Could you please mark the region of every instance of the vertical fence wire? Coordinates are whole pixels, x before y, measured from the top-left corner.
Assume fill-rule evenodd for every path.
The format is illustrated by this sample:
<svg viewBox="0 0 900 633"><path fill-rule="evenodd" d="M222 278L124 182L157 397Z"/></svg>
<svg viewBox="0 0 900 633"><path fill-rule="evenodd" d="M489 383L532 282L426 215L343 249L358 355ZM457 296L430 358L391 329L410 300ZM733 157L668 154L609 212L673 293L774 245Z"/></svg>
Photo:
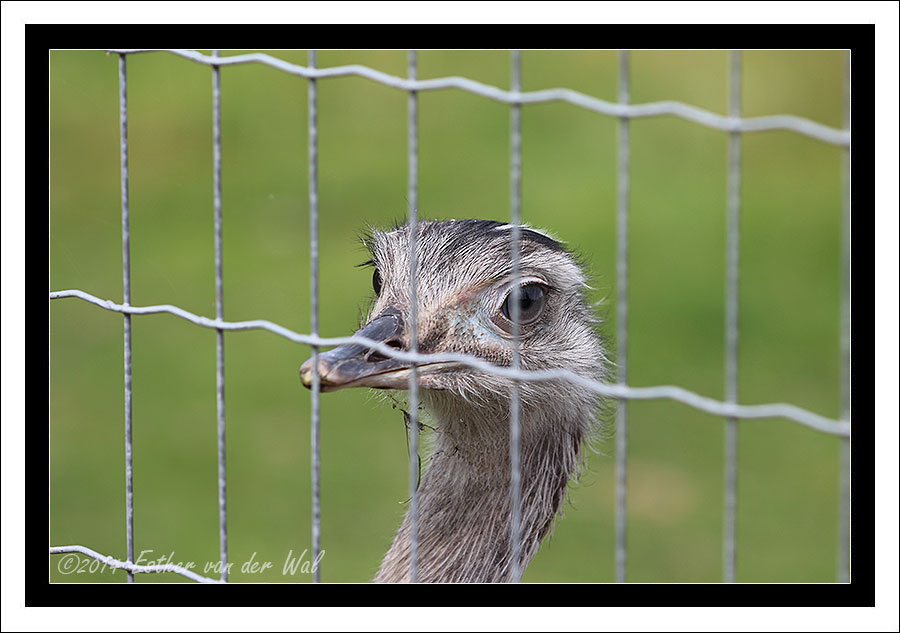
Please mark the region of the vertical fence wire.
<svg viewBox="0 0 900 633"><path fill-rule="evenodd" d="M510 177L511 195L511 219L512 223L511 244L512 276L511 305L512 337L513 341L511 365L514 370L520 370L520 290L519 286L520 268L521 180L521 103L514 103L511 108L511 173ZM511 518L510 529L511 578L512 582L519 582L522 576L521 563L521 507L522 503L520 451L521 445L520 404L520 390L518 382L514 381L511 392L510 409L510 503ZM521 91L521 59L520 50L512 51L511 89L515 94Z"/></svg>
<svg viewBox="0 0 900 633"><path fill-rule="evenodd" d="M131 305L130 249L130 213L129 188L127 93L127 77L126 54L119 54L120 111L121 188L123 269L123 305ZM132 367L131 318L130 314L124 314L124 338L125 442L126 506L126 561L134 563L134 514L133 469L132 414ZM128 572L127 580L130 584L134 582L134 573Z"/></svg>
<svg viewBox="0 0 900 633"><path fill-rule="evenodd" d="M851 149L848 145L843 152L842 197L842 249L841 274L842 278L841 295L841 419L846 422L850 422L851 414L850 367L851 340L850 335L851 315L850 311L851 261L850 257L851 205L850 193L851 185ZM850 484L851 440L848 436L841 439L840 452L839 518L838 569L838 582L850 582L850 539L851 489ZM843 125L848 132L851 127L851 51L845 53L844 102Z"/></svg>
<svg viewBox="0 0 900 633"><path fill-rule="evenodd" d="M418 302L417 297L418 235L418 111L417 91L411 90L408 97L408 154L409 258L409 352L418 353ZM408 421L410 434L409 461L409 475L410 497L409 508L410 526L410 582L418 582L418 499L417 494L419 471L418 374L416 362L411 364L409 379L409 406ZM408 59L408 77L414 81L417 77L417 51L410 51Z"/></svg>
<svg viewBox="0 0 900 633"><path fill-rule="evenodd" d="M617 314L616 318L617 362L617 383L624 386L627 382L628 255L629 237L630 155L629 118L621 117L618 123L618 165L617 250ZM615 561L617 582L626 582L627 546L627 452L628 448L627 401L620 399L617 408L616 441L616 548ZM630 97L630 60L629 51L619 51L619 75L618 96L620 104L628 104Z"/></svg>
<svg viewBox="0 0 900 633"><path fill-rule="evenodd" d="M213 126L214 204L215 282L216 319L224 321L222 234L222 150L221 127L221 79L219 66L213 66L212 84L213 98ZM225 367L224 346L224 331L220 327L217 332L217 435L220 559L222 567L221 578L224 582L228 580L226 453ZM220 52L214 49L211 56L218 57Z"/></svg>
<svg viewBox="0 0 900 633"><path fill-rule="evenodd" d="M729 134L728 191L728 211L726 247L727 251L726 292L726 378L725 393L727 403L738 403L739 301L739 258L741 174L741 133L736 131ZM737 477L738 473L738 419L732 417L726 419L725 432L725 449L723 547L723 574L725 582L736 582ZM741 117L741 84L742 80L741 51L735 50L730 52L729 87L729 116L736 118Z"/></svg>
<svg viewBox="0 0 900 633"><path fill-rule="evenodd" d="M318 222L318 139L317 116L317 83L315 78L310 78L308 88L308 132L309 154L309 210L310 232L310 265L311 333L314 337L319 335L319 283ZM320 403L320 380L318 368L319 345L311 345L313 366L311 392L311 463L312 495L312 538L313 560L318 561L321 548L321 496ZM316 51L310 50L308 54L308 66L313 69L316 65ZM321 564L314 565L314 582L321 582Z"/></svg>

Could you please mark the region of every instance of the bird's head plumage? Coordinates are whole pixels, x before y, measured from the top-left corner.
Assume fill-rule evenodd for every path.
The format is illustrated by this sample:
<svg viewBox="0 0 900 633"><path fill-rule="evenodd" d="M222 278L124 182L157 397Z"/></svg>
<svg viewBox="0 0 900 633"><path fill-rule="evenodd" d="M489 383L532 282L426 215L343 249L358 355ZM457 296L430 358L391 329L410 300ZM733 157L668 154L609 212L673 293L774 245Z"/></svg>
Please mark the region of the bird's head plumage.
<svg viewBox="0 0 900 633"><path fill-rule="evenodd" d="M418 350L421 354L462 353L505 368L512 364L514 296L512 251L513 227L507 223L483 220L420 221L417 226L416 297L410 293L410 231L406 224L387 231L372 231L364 240L371 255L374 299L358 334L404 351L410 347L411 306L415 300ZM596 321L586 297L587 279L581 263L563 244L544 232L522 225L519 231L519 342L520 365L523 370L566 369L588 378L603 379L607 361L604 347L596 331ZM356 386L389 389L407 389L411 364L358 345L346 345L319 355L319 374L323 391ZM511 378L495 375L456 362L418 363L418 381L425 398L457 398L475 404L503 406L514 383ZM534 383L519 381L523 407L553 406L554 402L570 401L580 391L565 381ZM310 358L300 371L305 385L310 386L313 367ZM584 393L585 404L596 402L594 394Z"/></svg>

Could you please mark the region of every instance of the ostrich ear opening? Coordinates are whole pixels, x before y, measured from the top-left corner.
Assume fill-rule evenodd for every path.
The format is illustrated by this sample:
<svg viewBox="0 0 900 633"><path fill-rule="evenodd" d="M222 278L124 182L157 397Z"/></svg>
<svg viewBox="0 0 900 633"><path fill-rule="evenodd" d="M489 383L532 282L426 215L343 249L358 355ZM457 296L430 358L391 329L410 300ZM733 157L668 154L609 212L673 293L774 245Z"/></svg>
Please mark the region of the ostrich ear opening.
<svg viewBox="0 0 900 633"><path fill-rule="evenodd" d="M318 363L317 372L320 378L321 391L330 391L350 387L369 387L389 389L404 389L408 383L409 363L385 356L376 350L358 344L346 344L318 355ZM390 306L353 335L380 342L400 350L405 348L402 337L404 329L402 314L396 309ZM300 378L304 386L311 389L313 378L313 357L301 365Z"/></svg>

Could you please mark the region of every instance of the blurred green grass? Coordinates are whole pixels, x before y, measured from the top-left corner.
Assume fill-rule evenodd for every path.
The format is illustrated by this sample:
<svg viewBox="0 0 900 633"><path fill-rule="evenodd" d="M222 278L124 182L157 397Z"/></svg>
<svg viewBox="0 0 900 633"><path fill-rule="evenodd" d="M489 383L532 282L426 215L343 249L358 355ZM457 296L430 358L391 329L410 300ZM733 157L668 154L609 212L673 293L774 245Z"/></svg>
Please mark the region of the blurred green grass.
<svg viewBox="0 0 900 633"><path fill-rule="evenodd" d="M745 134L742 179L740 398L743 403L789 402L833 418L839 414L839 253L841 149L788 132ZM724 286L727 135L673 117L632 121L630 379L633 385L676 384L717 399L724 396ZM225 311L227 320L267 319L297 331L309 331L307 81L267 67L249 64L222 69ZM174 304L204 316L214 316L211 69L162 52L128 57L131 185L132 304ZM173 316L133 317L135 518L136 552L200 564L218 559L215 373L215 334ZM309 350L265 332L226 333L229 544L233 581L310 581L310 575L283 576L285 557L310 547L309 395L296 376ZM124 559L122 317L71 298L50 302L50 526L52 544L81 544ZM359 77L319 80L321 332L326 337L353 333L371 289L356 233L370 225L381 226L406 215L406 94ZM119 302L122 296L117 57L98 51L53 51L50 58L50 289L78 288ZM723 421L670 401L630 404L629 579L635 581L720 581L723 502ZM779 419L740 424L738 580L833 582L836 562L838 440ZM350 391L322 397L322 486L323 580L366 581L372 578L405 510L408 475L404 427L398 413L369 394ZM523 108L523 219L568 241L587 258L609 338L615 331L616 120L555 102ZM509 218L509 108L467 93L449 90L420 94L420 218ZM597 446L562 518L528 569L525 581L612 581L614 577L614 443ZM838 127L841 118L842 52L745 52L744 115L790 113ZM722 113L727 110L727 53L712 51L639 51L632 53L632 101L678 100ZM617 55L615 51L524 51L523 89L566 87L615 101ZM509 82L509 56L505 51L422 51L419 57L420 78L460 75L505 88ZM320 51L317 65L363 64L401 77L407 70L403 51ZM51 558L51 581L124 581L124 574L61 574ZM253 554L275 566L263 575L240 571ZM275 51L274 56L305 65L306 51ZM153 575L137 582L184 581L175 575Z"/></svg>

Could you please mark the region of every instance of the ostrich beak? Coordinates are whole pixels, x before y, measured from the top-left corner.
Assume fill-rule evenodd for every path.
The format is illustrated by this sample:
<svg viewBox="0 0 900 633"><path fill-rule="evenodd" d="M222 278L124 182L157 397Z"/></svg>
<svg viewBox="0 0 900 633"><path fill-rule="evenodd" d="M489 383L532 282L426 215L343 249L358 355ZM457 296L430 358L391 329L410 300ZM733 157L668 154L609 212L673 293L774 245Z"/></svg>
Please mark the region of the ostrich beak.
<svg viewBox="0 0 900 633"><path fill-rule="evenodd" d="M322 391L331 391L347 387L370 387L388 389L404 389L408 387L409 363L385 356L376 350L361 345L347 344L318 355L318 372ZM392 347L403 349L402 337L404 328L401 312L393 308L388 308L354 334L384 343ZM300 377L304 387L311 388L313 377L313 358L309 358L300 368Z"/></svg>

